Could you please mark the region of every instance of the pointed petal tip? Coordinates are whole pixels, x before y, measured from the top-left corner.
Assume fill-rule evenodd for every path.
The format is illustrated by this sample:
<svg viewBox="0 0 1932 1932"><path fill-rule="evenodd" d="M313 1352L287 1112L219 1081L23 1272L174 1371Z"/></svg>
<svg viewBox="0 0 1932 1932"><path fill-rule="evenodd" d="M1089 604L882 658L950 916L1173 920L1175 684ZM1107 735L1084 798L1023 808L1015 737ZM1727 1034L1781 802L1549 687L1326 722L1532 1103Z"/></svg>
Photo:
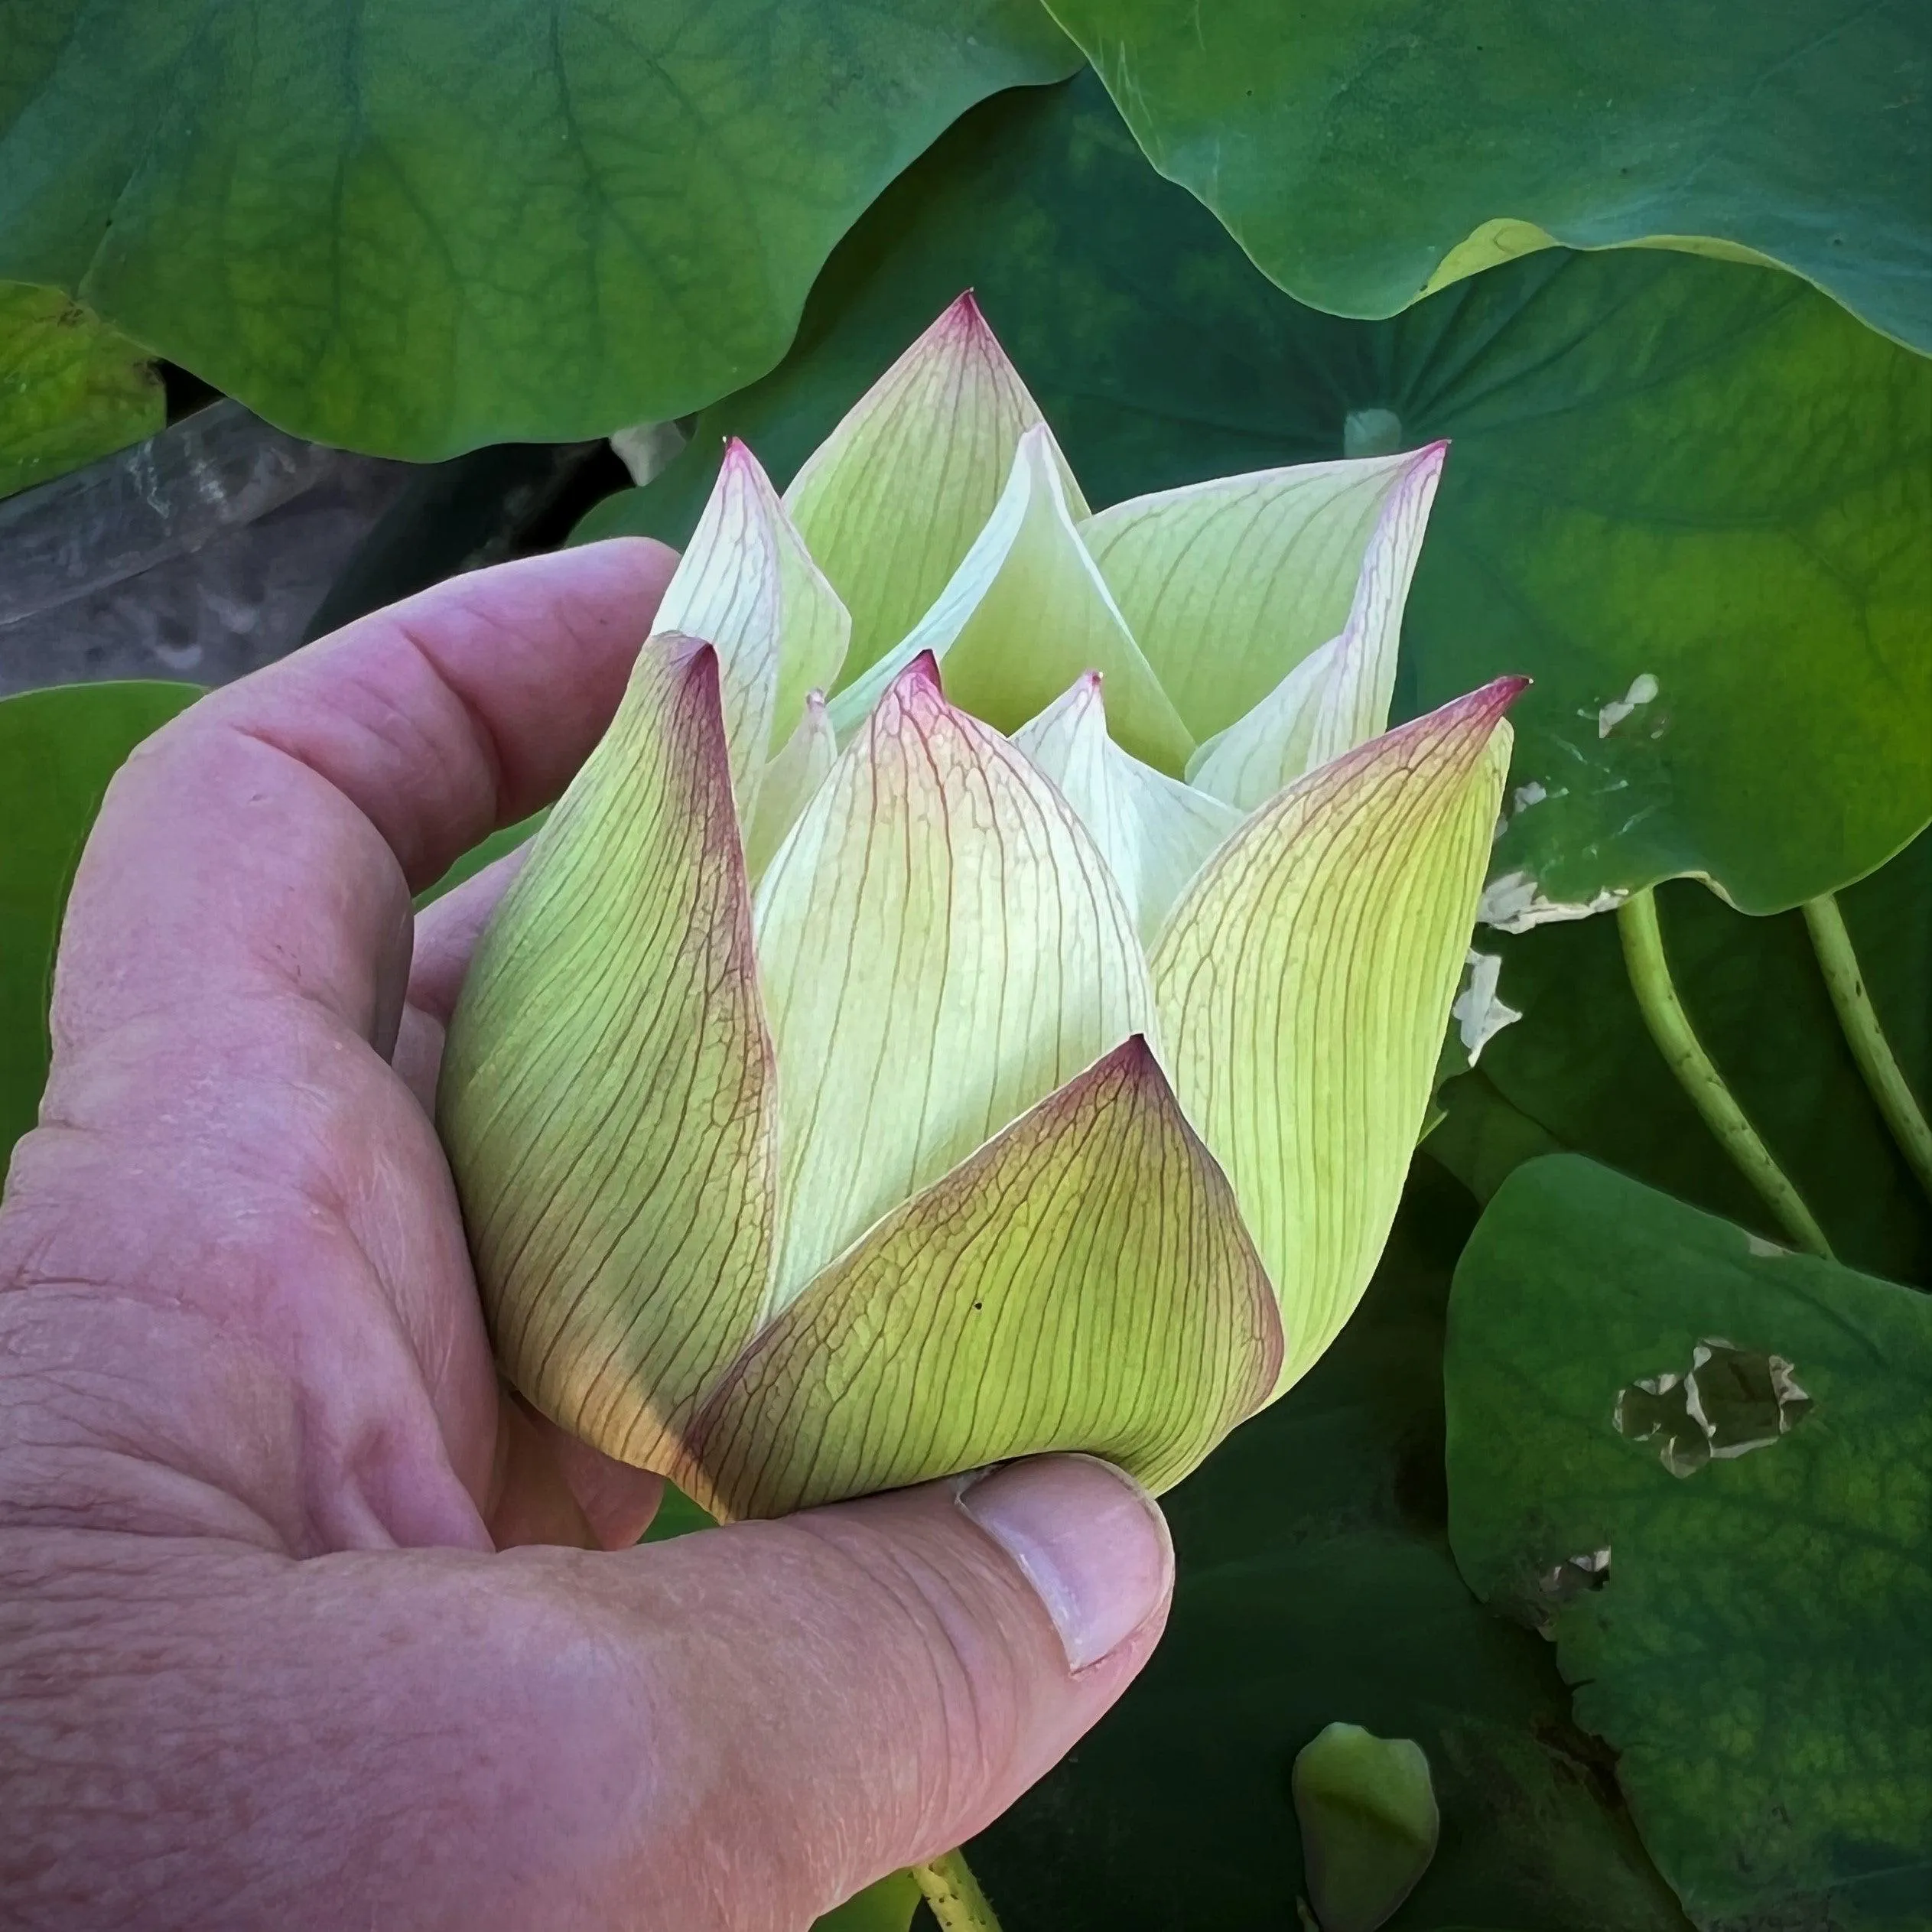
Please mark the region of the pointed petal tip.
<svg viewBox="0 0 1932 1932"><path fill-rule="evenodd" d="M1527 675L1505 675L1452 700L1397 730L1439 741L1447 737L1465 734L1485 741L1504 717L1516 699L1533 681ZM1372 740L1361 749L1366 750L1379 741Z"/></svg>
<svg viewBox="0 0 1932 1932"><path fill-rule="evenodd" d="M1078 1088L1088 1091L1111 1084L1117 1093L1133 1094L1160 1111L1171 1114L1187 1143L1205 1153L1205 1147L1182 1112L1166 1072L1146 1033L1136 1031L1102 1055L1064 1092Z"/></svg>
<svg viewBox="0 0 1932 1932"><path fill-rule="evenodd" d="M958 295L936 320L932 331L964 340L979 337L991 338L994 333L973 288L969 287Z"/></svg>
<svg viewBox="0 0 1932 1932"><path fill-rule="evenodd" d="M1534 679L1525 674L1511 674L1501 676L1469 695L1472 705L1478 701L1497 717L1506 712L1521 694L1532 685Z"/></svg>
<svg viewBox="0 0 1932 1932"><path fill-rule="evenodd" d="M715 685L719 678L717 647L706 639L681 632L672 631L659 633L649 640L649 647L662 652L669 664L688 681L696 681L707 678Z"/></svg>
<svg viewBox="0 0 1932 1932"><path fill-rule="evenodd" d="M748 483L775 496L763 466L747 444L735 434L727 437L720 473L720 480L740 483Z"/></svg>
<svg viewBox="0 0 1932 1932"><path fill-rule="evenodd" d="M930 649L919 652L895 678L885 694L886 699L904 705L917 702L923 707L933 702L944 703L944 694L938 659Z"/></svg>

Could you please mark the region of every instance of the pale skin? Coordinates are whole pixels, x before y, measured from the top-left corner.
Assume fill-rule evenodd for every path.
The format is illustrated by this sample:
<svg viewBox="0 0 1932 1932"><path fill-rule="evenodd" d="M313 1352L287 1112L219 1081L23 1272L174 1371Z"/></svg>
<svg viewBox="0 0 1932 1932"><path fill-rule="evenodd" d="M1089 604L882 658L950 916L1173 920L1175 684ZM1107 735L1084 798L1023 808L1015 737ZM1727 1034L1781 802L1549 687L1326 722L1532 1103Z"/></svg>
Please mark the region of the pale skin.
<svg viewBox="0 0 1932 1932"><path fill-rule="evenodd" d="M658 1501L658 1481L575 1444L500 1392L431 1103L444 1025L509 860L412 921L410 898L467 847L556 795L605 725L674 560L661 546L629 539L476 574L378 614L203 702L138 752L115 781L76 879L55 980L54 1067L38 1127L15 1151L0 1224L0 1919L21 1927L638 1932L789 1932L889 1870L937 1856L987 1826L1110 1706L1148 1657L1165 1619L1173 1565L1157 1511L1117 1473L1081 1458L1014 1465L965 1492L948 1483L633 1549Z"/></svg>

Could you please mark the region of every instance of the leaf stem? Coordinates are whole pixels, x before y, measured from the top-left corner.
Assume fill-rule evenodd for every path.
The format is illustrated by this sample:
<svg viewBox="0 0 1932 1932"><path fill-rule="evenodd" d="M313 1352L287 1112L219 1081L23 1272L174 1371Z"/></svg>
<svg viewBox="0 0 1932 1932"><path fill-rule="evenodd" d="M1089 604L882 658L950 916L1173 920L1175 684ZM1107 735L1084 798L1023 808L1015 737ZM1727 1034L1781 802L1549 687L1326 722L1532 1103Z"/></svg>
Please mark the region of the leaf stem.
<svg viewBox="0 0 1932 1932"><path fill-rule="evenodd" d="M1831 1249L1821 1228L1737 1102L1691 1025L1672 979L1664 953L1654 891L1647 887L1621 903L1617 916L1629 977L1648 1029L1674 1076L1741 1173L1755 1189L1795 1247L1829 1258Z"/></svg>
<svg viewBox="0 0 1932 1932"><path fill-rule="evenodd" d="M955 1850L929 1863L912 1867L912 1873L941 1932L1000 1932L998 1920L961 1852Z"/></svg>
<svg viewBox="0 0 1932 1932"><path fill-rule="evenodd" d="M1834 896L1830 893L1804 903L1802 909L1827 987L1846 1038L1875 1101L1924 1191L1932 1197L1932 1130L1891 1049L1869 997L1848 930Z"/></svg>

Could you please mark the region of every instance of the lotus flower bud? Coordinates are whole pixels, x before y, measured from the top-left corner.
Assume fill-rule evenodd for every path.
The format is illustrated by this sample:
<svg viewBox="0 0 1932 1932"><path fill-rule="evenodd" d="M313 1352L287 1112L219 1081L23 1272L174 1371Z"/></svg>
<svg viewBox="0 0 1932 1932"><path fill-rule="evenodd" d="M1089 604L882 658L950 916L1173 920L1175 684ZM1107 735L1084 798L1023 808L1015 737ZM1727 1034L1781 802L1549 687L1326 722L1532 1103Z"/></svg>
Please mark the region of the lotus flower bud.
<svg viewBox="0 0 1932 1932"><path fill-rule="evenodd" d="M1444 449L1235 476L1090 512L1050 430L969 295L960 299L854 408L779 498L750 450L733 442L610 730L555 811L483 938L451 1027L437 1105L499 1360L535 1407L613 1456L663 1471L720 1514L766 1514L1056 1447L1103 1454L1160 1488L1317 1358L1361 1295L1393 1217L1461 967L1508 756L1510 679L1387 731L1399 621Z"/></svg>

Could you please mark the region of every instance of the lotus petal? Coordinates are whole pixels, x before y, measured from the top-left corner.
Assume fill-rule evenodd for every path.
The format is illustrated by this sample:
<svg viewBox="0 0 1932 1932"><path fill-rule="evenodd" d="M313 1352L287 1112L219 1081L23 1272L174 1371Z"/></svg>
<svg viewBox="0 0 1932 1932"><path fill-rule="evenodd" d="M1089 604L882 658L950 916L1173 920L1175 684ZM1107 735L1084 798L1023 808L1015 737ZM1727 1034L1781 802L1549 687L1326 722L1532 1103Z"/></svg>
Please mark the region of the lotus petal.
<svg viewBox="0 0 1932 1932"><path fill-rule="evenodd" d="M1187 768L1188 782L1243 810L1251 810L1309 771L1385 729L1397 668L1402 616L1447 445L1439 443L1414 456L1387 497L1364 557L1348 616L1339 635L1303 660L1260 704L1197 750Z"/></svg>
<svg viewBox="0 0 1932 1932"><path fill-rule="evenodd" d="M450 1030L437 1103L497 1357L517 1388L560 1426L623 1461L662 1468L696 1398L751 1338L763 1298L776 1225L777 1108L772 1057L758 1000L749 898L730 790L716 652L698 640L665 636L646 644L613 725L550 817L481 940Z"/></svg>
<svg viewBox="0 0 1932 1932"><path fill-rule="evenodd" d="M944 1173L1102 1053L1153 1023L1152 987L1131 919L1095 844L1055 789L1005 739L946 702L930 659L921 659L893 685L810 802L761 883L754 909L759 965L778 1058L782 1121L782 1237L772 1306L782 1305L886 1212Z"/></svg>
<svg viewBox="0 0 1932 1932"><path fill-rule="evenodd" d="M887 684L922 652L944 662L948 690L959 704L1003 730L1013 730L1052 701L1082 672L1098 669L1107 680L1111 727L1118 743L1146 762L1179 776L1194 746L1150 666L1075 530L1048 430L1040 424L1023 436L1005 490L969 553L934 603L897 648L833 701L832 717L842 737L851 731Z"/></svg>
<svg viewBox="0 0 1932 1932"><path fill-rule="evenodd" d="M1362 559L1387 498L1418 466L1439 471L1444 445L1405 454L1312 464L1228 477L1120 503L1084 523L1080 532L1147 658L1194 737L1204 739L1224 730L1267 696L1297 663L1340 632L1355 600Z"/></svg>
<svg viewBox="0 0 1932 1932"><path fill-rule="evenodd" d="M1168 911L1202 865L1241 822L1241 812L1143 764L1116 746L1108 734L1101 675L1091 671L1014 735L1013 742L1056 785L1095 840L1130 907L1144 942L1151 943Z"/></svg>
<svg viewBox="0 0 1932 1932"><path fill-rule="evenodd" d="M746 870L754 885L762 877L807 803L830 772L837 758L836 741L821 691L814 691L807 694L803 715L785 746L766 766L759 789L754 818L746 838Z"/></svg>
<svg viewBox="0 0 1932 1932"><path fill-rule="evenodd" d="M1169 1072L1188 1115L1229 1176L1251 1234L1281 1297L1287 1345L1279 1388L1286 1388L1321 1355L1356 1306L1386 1238L1429 1098L1438 1054L1461 974L1507 767L1511 733L1502 714L1526 681L1504 678L1322 766L1248 820L1205 869L1171 915L1152 956Z"/></svg>
<svg viewBox="0 0 1932 1932"><path fill-rule="evenodd" d="M855 678L903 637L949 581L1000 496L1023 432L1042 421L1036 405L968 291L959 297L864 395L800 470L785 493L785 503L811 549L852 613L853 633L845 678ZM1055 458L1068 499L1086 512L1076 483L1055 449Z"/></svg>
<svg viewBox="0 0 1932 1932"><path fill-rule="evenodd" d="M723 1514L763 1517L1039 1452L1081 1449L1108 1457L1157 1491L1180 1479L1274 1387L1283 1342L1274 1299L1222 1175L1183 1118L1148 1047L1132 1038L1020 1117L988 1145L892 1213L785 1309L704 1405L680 1480Z"/></svg>
<svg viewBox="0 0 1932 1932"><path fill-rule="evenodd" d="M716 483L656 614L652 635L683 634L709 641L717 651L726 734L740 825L751 823L761 774L769 756L789 740L802 714L806 692L830 685L844 658L851 620L809 553L757 460L735 437L728 443Z"/></svg>

